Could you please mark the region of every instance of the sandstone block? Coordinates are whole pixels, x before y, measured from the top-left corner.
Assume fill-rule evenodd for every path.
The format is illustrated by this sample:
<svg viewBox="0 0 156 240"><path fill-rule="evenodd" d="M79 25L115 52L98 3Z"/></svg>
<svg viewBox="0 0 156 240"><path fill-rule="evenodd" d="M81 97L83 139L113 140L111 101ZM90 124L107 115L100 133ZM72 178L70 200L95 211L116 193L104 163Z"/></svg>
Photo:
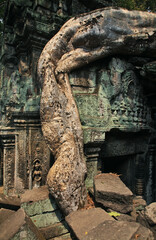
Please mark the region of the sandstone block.
<svg viewBox="0 0 156 240"><path fill-rule="evenodd" d="M56 204L55 200L51 197L49 195L49 191L47 186L43 186L41 187L36 189L28 190L23 194L21 196L21 207L25 210L26 214L30 217L41 214L55 211L58 207Z"/></svg>
<svg viewBox="0 0 156 240"><path fill-rule="evenodd" d="M31 219L35 225L39 228L41 228L49 226L49 225L57 223L63 220L64 218L64 217L60 211L58 209L57 211L46 213L38 215L32 216Z"/></svg>
<svg viewBox="0 0 156 240"><path fill-rule="evenodd" d="M68 234L61 235L60 237L56 237L48 240L64 240L62 239L68 240L72 240L71 236L68 232Z"/></svg>
<svg viewBox="0 0 156 240"><path fill-rule="evenodd" d="M22 202L21 207L24 209L28 216L33 216L45 213L54 211L58 208L54 199L48 199L50 198L36 202L29 202L23 203Z"/></svg>
<svg viewBox="0 0 156 240"><path fill-rule="evenodd" d="M145 208L145 217L147 220L150 226L151 225L156 225L156 202L154 202L152 203L146 207Z"/></svg>
<svg viewBox="0 0 156 240"><path fill-rule="evenodd" d="M131 212L133 209L133 194L120 179L119 176L118 176L114 174L99 174L101 175L97 175L94 179L94 184L95 198L96 202L101 203L104 207L112 209L118 212L125 213Z"/></svg>
<svg viewBox="0 0 156 240"><path fill-rule="evenodd" d="M15 212L13 210L5 209L1 208L0 211L0 224L3 222L13 214Z"/></svg>
<svg viewBox="0 0 156 240"><path fill-rule="evenodd" d="M70 214L65 218L68 224L73 231L75 235L78 239L83 239L83 238L88 231L89 233L89 231L105 221L111 220L112 222L115 221L109 214L102 209L100 208L91 208L93 209L85 210L81 210L74 212L73 212Z"/></svg>
<svg viewBox="0 0 156 240"><path fill-rule="evenodd" d="M9 217L2 223L0 225L0 240L11 240L9 239L16 240L26 239L29 240L46 240L36 227L31 220L26 214L23 209L19 209L18 211L14 213Z"/></svg>
<svg viewBox="0 0 156 240"><path fill-rule="evenodd" d="M48 239L57 237L68 233L69 232L68 228L69 228L64 220L63 222L57 223L44 228L40 228L40 231L45 238Z"/></svg>
<svg viewBox="0 0 156 240"><path fill-rule="evenodd" d="M3 194L0 194L0 206L4 208L8 208L14 210L16 210L20 208L20 198L12 196L7 196Z"/></svg>
<svg viewBox="0 0 156 240"><path fill-rule="evenodd" d="M33 188L35 189L25 191L25 193L21 195L21 203L31 202L35 202L47 199L48 197L49 199L49 193L48 186L46 185L44 186L39 187L41 188Z"/></svg>
<svg viewBox="0 0 156 240"><path fill-rule="evenodd" d="M127 240L139 239L142 240L154 240L153 234L152 233L149 229L144 227L137 223L133 222L121 221L122 222L116 221L105 221L97 226L97 227L88 232L85 237L79 239L86 240L96 240L94 239L103 240Z"/></svg>

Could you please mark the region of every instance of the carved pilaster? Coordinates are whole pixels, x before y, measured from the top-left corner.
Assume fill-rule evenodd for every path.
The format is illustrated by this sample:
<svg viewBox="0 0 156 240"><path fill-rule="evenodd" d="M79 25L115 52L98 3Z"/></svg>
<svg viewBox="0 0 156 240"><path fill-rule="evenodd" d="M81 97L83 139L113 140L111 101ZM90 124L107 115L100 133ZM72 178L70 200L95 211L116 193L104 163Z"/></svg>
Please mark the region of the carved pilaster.
<svg viewBox="0 0 156 240"><path fill-rule="evenodd" d="M29 137L30 142L31 152L31 170L30 168L32 179L32 187L38 187L46 183L46 177L48 173L50 161L50 152L48 148L43 139L43 137L40 129L31 129L31 141Z"/></svg>
<svg viewBox="0 0 156 240"><path fill-rule="evenodd" d="M137 154L136 159L136 185L135 183L136 188L135 191L136 195L141 196L143 196L145 191L144 192L145 186L145 153L141 154Z"/></svg>
<svg viewBox="0 0 156 240"><path fill-rule="evenodd" d="M0 144L0 186L3 186L3 154L2 147Z"/></svg>
<svg viewBox="0 0 156 240"><path fill-rule="evenodd" d="M86 186L89 187L93 187L93 184L94 176L96 176L100 169L99 162L100 164L99 159L99 154L101 150L101 144L97 144L94 143L90 144L85 145L85 151L84 149L86 158L87 171Z"/></svg>
<svg viewBox="0 0 156 240"><path fill-rule="evenodd" d="M4 135L6 136L2 136L3 148L3 179L4 193L7 194L12 194L14 193L15 169L15 135Z"/></svg>

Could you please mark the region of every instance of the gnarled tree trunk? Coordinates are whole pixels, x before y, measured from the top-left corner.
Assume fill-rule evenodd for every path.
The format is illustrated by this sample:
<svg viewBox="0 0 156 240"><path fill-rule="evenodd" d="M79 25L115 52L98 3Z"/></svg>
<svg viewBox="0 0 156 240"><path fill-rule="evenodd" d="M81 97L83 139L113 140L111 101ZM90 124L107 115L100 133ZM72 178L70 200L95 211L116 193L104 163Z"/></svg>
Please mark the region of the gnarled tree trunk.
<svg viewBox="0 0 156 240"><path fill-rule="evenodd" d="M47 180L51 193L57 201L65 214L69 214L72 210L77 210L80 205L83 205L86 197L85 184L86 166L83 151L83 133L81 127L78 110L73 97L68 77L68 73L72 70L80 67L101 58L118 54L122 55L143 56L151 56L156 57L156 36L155 32L156 20L156 14L152 13L125 10L123 9L108 8L98 10L70 19L50 41L46 45L40 57L38 65L38 72L39 78L43 85L41 103L41 118L43 134L56 160L49 172Z"/></svg>

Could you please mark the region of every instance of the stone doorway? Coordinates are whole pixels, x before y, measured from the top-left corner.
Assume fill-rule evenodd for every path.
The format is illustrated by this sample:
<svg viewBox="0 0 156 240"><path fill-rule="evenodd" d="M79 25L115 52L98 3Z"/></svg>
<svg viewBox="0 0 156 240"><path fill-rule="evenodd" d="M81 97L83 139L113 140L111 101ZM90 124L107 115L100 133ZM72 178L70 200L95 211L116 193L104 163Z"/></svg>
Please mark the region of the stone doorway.
<svg viewBox="0 0 156 240"><path fill-rule="evenodd" d="M135 194L143 197L147 200L148 198L147 193L146 186L148 182L148 170L147 166L148 164L149 158L147 157L149 149L149 145L150 133L145 131L133 132L123 132L119 130L114 129L106 134L105 142L101 149L101 153L100 160L101 170L103 173L107 173L111 172L119 175L121 179L125 184Z"/></svg>
<svg viewBox="0 0 156 240"><path fill-rule="evenodd" d="M123 156L113 157L108 157L104 158L104 162L102 168L102 172L106 173L110 173L111 172L116 174L119 175L120 179L125 183L125 185L129 187L134 194L135 190L135 177L134 179L135 173L135 164L136 156L134 155L127 155Z"/></svg>

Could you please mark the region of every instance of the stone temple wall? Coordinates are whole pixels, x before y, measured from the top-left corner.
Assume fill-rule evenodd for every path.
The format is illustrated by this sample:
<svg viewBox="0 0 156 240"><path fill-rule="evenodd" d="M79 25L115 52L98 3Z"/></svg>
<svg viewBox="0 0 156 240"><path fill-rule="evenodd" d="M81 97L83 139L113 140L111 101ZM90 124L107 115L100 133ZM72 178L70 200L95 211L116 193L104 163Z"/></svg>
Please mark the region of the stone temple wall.
<svg viewBox="0 0 156 240"><path fill-rule="evenodd" d="M153 173L156 169L155 162L155 154L156 150L155 137L155 96L156 88L153 80L156 79L154 63L148 64L156 59L152 57L131 57L115 55L95 62L79 69L69 72L69 78L75 100L78 108L84 136L84 151L86 156L88 175L86 181L87 187L92 187L93 181L93 177L99 172L116 172L122 175L123 180L136 194L145 196L149 202L155 199L156 180ZM50 168L53 163L53 158L45 141L41 132L40 115L40 106L41 86L37 79L36 69L38 60L42 50L47 42L54 36L65 22L72 16L92 10L99 7L105 7L109 5L107 1L103 1L102 6L100 1L85 1L71 0L62 1L38 0L34 1L10 0L7 4L4 24L4 39L1 56L0 99L0 167L4 170L0 172L0 183L4 188L5 194L12 194L24 192L25 189L31 189L45 184L47 175Z"/></svg>
<svg viewBox="0 0 156 240"><path fill-rule="evenodd" d="M1 55L1 61L2 65L1 69L0 94L0 112L1 110L0 121L1 166L3 166L3 170L1 174L1 182L3 182L4 192L8 194L19 193L28 188L30 189L35 186L45 185L46 178L50 165L50 152L43 138L40 125L40 118L39 114L41 89L36 79L36 69L39 56L44 46L47 42L59 29L66 19L68 15L63 13L63 6L57 2L45 1L8 1L6 8L4 23L4 36Z"/></svg>
<svg viewBox="0 0 156 240"><path fill-rule="evenodd" d="M50 167L53 162L53 158L42 136L40 120L40 103L41 87L37 79L36 71L38 59L45 45L57 32L61 27L65 21L73 15L85 12L91 9L77 0L71 1L55 1L36 0L38 1L9 0L6 5L4 23L4 35L1 52L1 63L0 68L1 72L0 79L0 160L1 169L0 180L6 194L11 194L23 192L27 188L31 189L36 186L44 185L46 182L46 177Z"/></svg>

